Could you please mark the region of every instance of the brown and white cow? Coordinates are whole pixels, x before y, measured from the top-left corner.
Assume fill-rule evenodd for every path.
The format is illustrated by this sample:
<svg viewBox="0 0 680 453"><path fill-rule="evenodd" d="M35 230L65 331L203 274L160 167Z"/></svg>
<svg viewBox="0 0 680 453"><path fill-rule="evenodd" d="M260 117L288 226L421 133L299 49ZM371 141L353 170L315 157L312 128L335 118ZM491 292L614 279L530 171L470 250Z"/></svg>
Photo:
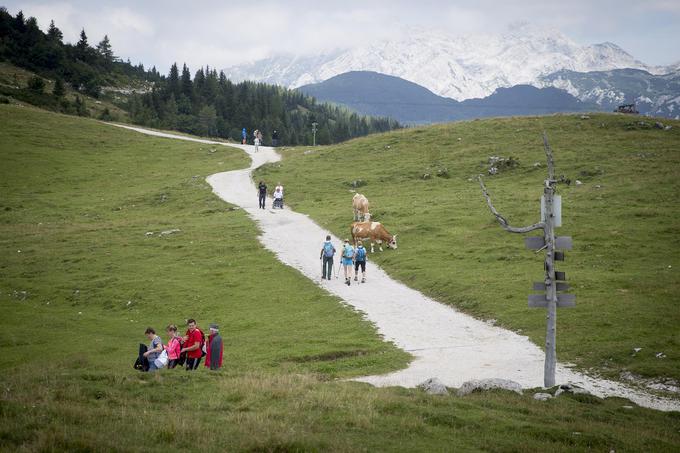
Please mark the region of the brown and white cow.
<svg viewBox="0 0 680 453"><path fill-rule="evenodd" d="M353 197L353 202L352 202L354 213L354 221L370 221L369 205L369 201L363 194L357 193Z"/></svg>
<svg viewBox="0 0 680 453"><path fill-rule="evenodd" d="M378 243L380 252L382 249L382 243L385 242L388 248L397 249L397 244L396 235L391 235L380 222L375 222L368 221L364 222L353 222L351 225L351 236L355 247L358 240L370 240L371 250L372 254L374 251L374 243Z"/></svg>

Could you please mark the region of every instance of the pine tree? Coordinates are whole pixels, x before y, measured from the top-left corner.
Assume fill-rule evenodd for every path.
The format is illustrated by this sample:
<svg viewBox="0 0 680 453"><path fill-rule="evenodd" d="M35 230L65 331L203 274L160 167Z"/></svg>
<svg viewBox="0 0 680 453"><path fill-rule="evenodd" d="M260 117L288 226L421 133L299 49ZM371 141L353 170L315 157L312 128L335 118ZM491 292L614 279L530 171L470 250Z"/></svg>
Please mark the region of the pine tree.
<svg viewBox="0 0 680 453"><path fill-rule="evenodd" d="M179 77L179 73L178 68L176 63L173 63L170 69L170 72L167 81L167 88L169 93L177 99L181 93L181 89Z"/></svg>
<svg viewBox="0 0 680 453"><path fill-rule="evenodd" d="M63 80L59 77L58 76L55 80L52 95L58 98L59 98L63 97L65 93L65 88L63 82Z"/></svg>
<svg viewBox="0 0 680 453"><path fill-rule="evenodd" d="M193 86L190 73L188 68L185 63L183 67L181 78L181 93L189 99L193 99Z"/></svg>
<svg viewBox="0 0 680 453"><path fill-rule="evenodd" d="M84 52L88 49L89 45L88 43L88 39L85 31L84 28L81 31L80 36L80 40L77 42L76 47L79 51Z"/></svg>
<svg viewBox="0 0 680 453"><path fill-rule="evenodd" d="M63 38L63 34L60 29L55 26L54 20L51 20L47 34L49 39L53 41L61 42Z"/></svg>
<svg viewBox="0 0 680 453"><path fill-rule="evenodd" d="M106 34L103 39L99 43L96 48L98 53L104 60L107 66L111 65L115 59L109 39Z"/></svg>

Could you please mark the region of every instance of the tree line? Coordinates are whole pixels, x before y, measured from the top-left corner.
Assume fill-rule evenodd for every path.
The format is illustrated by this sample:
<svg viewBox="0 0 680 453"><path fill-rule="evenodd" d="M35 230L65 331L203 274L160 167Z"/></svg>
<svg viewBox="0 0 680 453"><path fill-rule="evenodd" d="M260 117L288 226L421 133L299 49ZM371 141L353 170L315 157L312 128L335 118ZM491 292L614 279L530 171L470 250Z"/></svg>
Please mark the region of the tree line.
<svg viewBox="0 0 680 453"><path fill-rule="evenodd" d="M172 65L167 76L159 73L155 67L147 71L142 64L134 65L115 56L108 35L92 47L84 28L76 45L63 42L63 34L52 20L46 33L41 31L34 16L26 18L21 10L13 17L3 6L0 10L0 61L6 61L54 81L52 93L44 93L45 83L40 77L32 78L25 89L10 90L3 86L0 94L9 94L31 103L73 114L87 115L84 98L76 97L72 103L64 98L65 84L75 92L97 98L104 97L128 112L133 123L152 127L172 129L193 134L229 138L240 141L243 127L251 136L254 129L262 130L267 144L274 130L278 131L279 141L285 145L312 144L312 123L317 122L316 143L329 144L372 133L388 131L401 126L392 119L361 116L342 107L317 103L315 99L297 91L271 85L249 82L231 83L223 72L209 67L201 68L192 75L185 63L180 71L176 63ZM102 87L124 88L128 86L146 86L145 92L128 94L114 98L102 92Z"/></svg>

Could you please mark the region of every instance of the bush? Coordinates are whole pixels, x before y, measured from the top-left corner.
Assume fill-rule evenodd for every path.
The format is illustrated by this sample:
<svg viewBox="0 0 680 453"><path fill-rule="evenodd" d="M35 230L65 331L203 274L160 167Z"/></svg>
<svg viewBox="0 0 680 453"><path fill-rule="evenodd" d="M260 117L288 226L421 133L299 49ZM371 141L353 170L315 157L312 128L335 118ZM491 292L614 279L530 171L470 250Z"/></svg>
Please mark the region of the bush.
<svg viewBox="0 0 680 453"><path fill-rule="evenodd" d="M44 81L41 77L33 75L29 80L28 83L28 89L34 92L42 94L43 93L45 88L45 83Z"/></svg>

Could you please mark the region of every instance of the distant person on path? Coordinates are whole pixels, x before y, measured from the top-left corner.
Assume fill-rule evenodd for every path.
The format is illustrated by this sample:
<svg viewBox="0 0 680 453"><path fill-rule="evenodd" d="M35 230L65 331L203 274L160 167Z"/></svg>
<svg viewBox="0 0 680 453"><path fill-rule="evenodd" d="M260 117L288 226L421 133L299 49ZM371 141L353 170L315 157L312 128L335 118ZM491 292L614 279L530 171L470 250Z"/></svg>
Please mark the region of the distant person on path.
<svg viewBox="0 0 680 453"><path fill-rule="evenodd" d="M358 281L358 271L361 266L362 277L361 283L365 283L366 258L367 256L366 250L363 246L362 241L358 241L358 244L354 256L354 281Z"/></svg>
<svg viewBox="0 0 680 453"><path fill-rule="evenodd" d="M172 369L176 367L179 361L181 348L181 339L177 333L177 326L173 324L167 325L166 331L169 337L166 349L168 356L168 363L167 368Z"/></svg>
<svg viewBox="0 0 680 453"><path fill-rule="evenodd" d="M327 234L326 239L323 245L321 251L320 255L320 259L323 259L322 266L322 280L325 279L331 280L333 264L334 256L336 252L335 248L331 242L331 236Z"/></svg>
<svg viewBox="0 0 680 453"><path fill-rule="evenodd" d="M223 343L222 338L219 333L219 328L217 324L209 324L210 333L207 341L205 366L212 370L217 370L222 367L223 349Z"/></svg>
<svg viewBox="0 0 680 453"><path fill-rule="evenodd" d="M278 130L274 130L272 136L272 145L273 147L277 147L278 145L279 135L277 131Z"/></svg>
<svg viewBox="0 0 680 453"><path fill-rule="evenodd" d="M274 204L273 208L278 207L283 210L283 198L284 196L283 187L280 182L279 182L275 189L274 194L273 192Z"/></svg>
<svg viewBox="0 0 680 453"><path fill-rule="evenodd" d="M150 344L146 352L143 353L144 357L148 360L149 364L148 372L156 371L159 367L156 365L155 361L159 356L163 350L163 346L161 338L157 335L154 329L150 327L148 327L145 332L145 334L150 341Z"/></svg>
<svg viewBox="0 0 680 453"><path fill-rule="evenodd" d="M242 131L242 144L244 144L245 145L247 141L247 132L246 128L243 128Z"/></svg>
<svg viewBox="0 0 680 453"><path fill-rule="evenodd" d="M351 282L352 272L352 268L354 253L354 248L350 244L349 240L345 239L343 248L342 257L342 263L344 271L345 281L346 285L350 286Z"/></svg>
<svg viewBox="0 0 680 453"><path fill-rule="evenodd" d="M256 132L256 137L258 140L260 145L263 145L263 136L262 132L258 129Z"/></svg>
<svg viewBox="0 0 680 453"><path fill-rule="evenodd" d="M267 192L267 187L264 181L261 180L258 185L258 189L259 207L261 209L265 209L265 204Z"/></svg>
<svg viewBox="0 0 680 453"><path fill-rule="evenodd" d="M260 140L257 136L256 138L255 136L254 141L255 152L259 152Z"/></svg>
<svg viewBox="0 0 680 453"><path fill-rule="evenodd" d="M194 370L198 368L203 353L202 349L203 341L203 334L198 328L194 319L188 319L187 322L188 329L184 338L184 346L179 353L187 352L186 370Z"/></svg>

